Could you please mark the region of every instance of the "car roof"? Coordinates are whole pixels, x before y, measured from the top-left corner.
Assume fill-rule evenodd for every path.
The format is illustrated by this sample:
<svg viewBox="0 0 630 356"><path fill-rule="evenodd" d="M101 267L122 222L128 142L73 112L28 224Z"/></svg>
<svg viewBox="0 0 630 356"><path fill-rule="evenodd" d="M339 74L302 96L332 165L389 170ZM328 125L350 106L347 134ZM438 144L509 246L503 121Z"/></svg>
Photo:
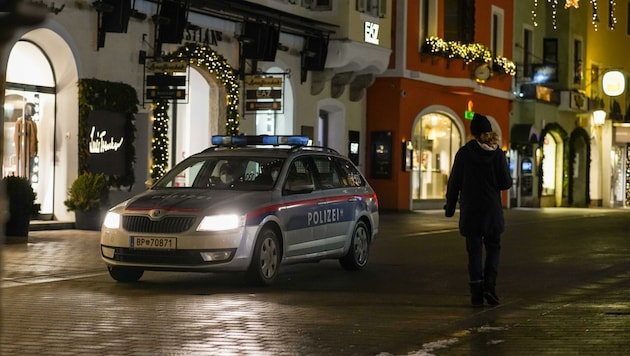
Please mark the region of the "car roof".
<svg viewBox="0 0 630 356"><path fill-rule="evenodd" d="M225 157L244 156L249 156L286 158L293 154L306 153L324 154L342 157L344 157L335 150L327 147L311 146L307 146L308 137L302 136L212 136L212 142L215 146L210 147L195 155L204 157L211 156L221 156ZM263 140L266 142L274 142L263 144Z"/></svg>

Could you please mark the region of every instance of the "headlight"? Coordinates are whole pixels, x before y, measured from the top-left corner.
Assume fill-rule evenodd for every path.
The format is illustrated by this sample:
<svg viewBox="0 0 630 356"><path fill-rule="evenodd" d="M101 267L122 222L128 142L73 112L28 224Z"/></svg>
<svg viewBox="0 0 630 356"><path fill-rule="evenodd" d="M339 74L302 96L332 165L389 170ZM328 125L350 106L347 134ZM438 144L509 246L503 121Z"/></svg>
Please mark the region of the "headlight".
<svg viewBox="0 0 630 356"><path fill-rule="evenodd" d="M244 218L238 215L234 214L225 214L223 215L219 215L207 216L202 220L197 229L197 231L218 231L234 229L239 227L244 224Z"/></svg>
<svg viewBox="0 0 630 356"><path fill-rule="evenodd" d="M108 212L105 217L104 219L103 226L110 229L118 229L120 226L120 214L112 212Z"/></svg>

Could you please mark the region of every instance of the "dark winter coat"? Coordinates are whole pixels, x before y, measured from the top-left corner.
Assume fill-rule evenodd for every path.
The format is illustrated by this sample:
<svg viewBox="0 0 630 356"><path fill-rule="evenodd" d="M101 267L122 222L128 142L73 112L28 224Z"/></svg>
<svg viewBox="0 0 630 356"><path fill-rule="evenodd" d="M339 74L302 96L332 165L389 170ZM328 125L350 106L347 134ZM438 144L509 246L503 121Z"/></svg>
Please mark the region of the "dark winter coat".
<svg viewBox="0 0 630 356"><path fill-rule="evenodd" d="M504 152L498 147L493 149L486 145L482 147L477 140L471 140L464 146L460 148L456 154L447 187L445 211L446 216L453 216L459 199L460 212L459 231L464 236L500 234L504 231L503 209L501 199L501 191L508 189L512 186L512 181Z"/></svg>

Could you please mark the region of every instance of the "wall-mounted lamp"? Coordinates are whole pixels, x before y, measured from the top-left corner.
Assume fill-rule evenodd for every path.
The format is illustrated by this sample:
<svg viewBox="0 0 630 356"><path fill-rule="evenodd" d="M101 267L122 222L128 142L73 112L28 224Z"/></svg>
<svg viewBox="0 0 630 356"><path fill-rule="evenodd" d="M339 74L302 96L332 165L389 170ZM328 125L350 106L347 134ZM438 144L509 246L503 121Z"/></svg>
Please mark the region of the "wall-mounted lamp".
<svg viewBox="0 0 630 356"><path fill-rule="evenodd" d="M596 126L600 126L604 125L606 116L606 111L601 109L597 110L596 109L593 113L593 121Z"/></svg>

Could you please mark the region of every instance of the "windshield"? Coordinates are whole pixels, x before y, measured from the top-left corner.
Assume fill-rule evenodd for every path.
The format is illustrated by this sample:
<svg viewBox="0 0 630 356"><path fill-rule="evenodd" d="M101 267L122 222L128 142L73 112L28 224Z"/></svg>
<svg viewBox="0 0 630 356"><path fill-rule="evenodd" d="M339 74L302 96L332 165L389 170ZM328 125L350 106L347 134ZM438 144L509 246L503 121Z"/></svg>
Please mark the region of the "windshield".
<svg viewBox="0 0 630 356"><path fill-rule="evenodd" d="M265 157L197 157L185 160L176 166L157 182L153 189L168 188L194 188L217 189L256 190L269 190L273 188L285 159Z"/></svg>

